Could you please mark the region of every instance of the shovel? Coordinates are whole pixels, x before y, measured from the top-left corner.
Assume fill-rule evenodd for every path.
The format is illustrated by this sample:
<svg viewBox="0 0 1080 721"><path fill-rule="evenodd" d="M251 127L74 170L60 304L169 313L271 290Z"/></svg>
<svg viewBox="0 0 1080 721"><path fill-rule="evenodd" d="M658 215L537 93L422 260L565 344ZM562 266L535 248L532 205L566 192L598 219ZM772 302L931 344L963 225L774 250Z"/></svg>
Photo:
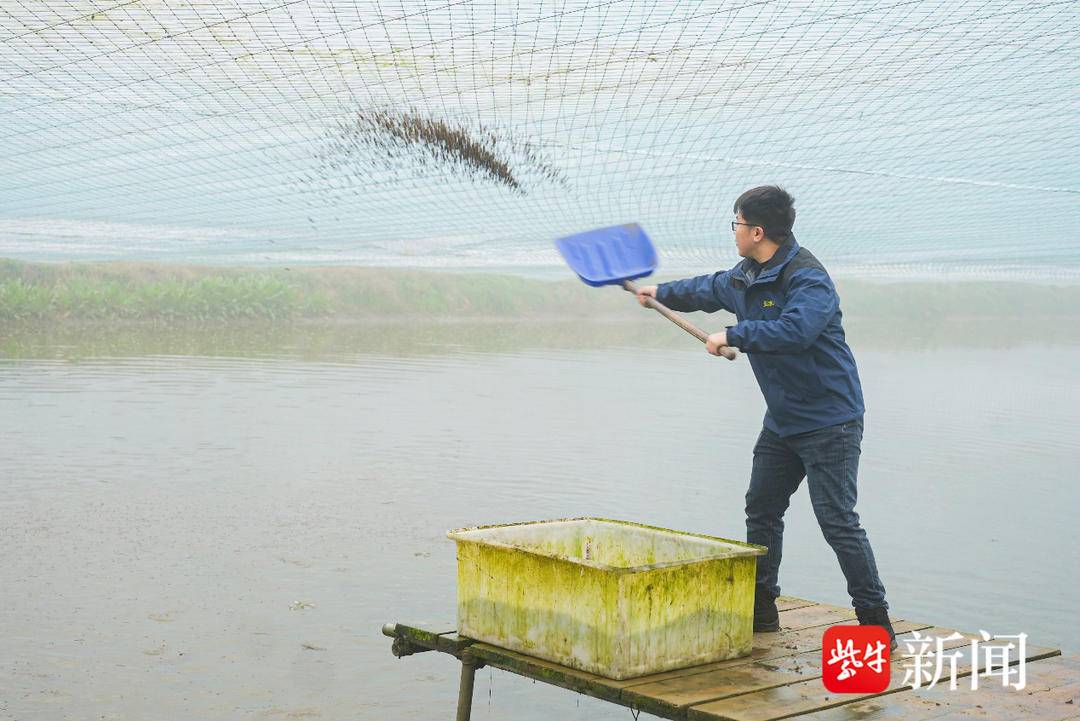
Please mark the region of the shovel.
<svg viewBox="0 0 1080 721"><path fill-rule="evenodd" d="M657 254L650 239L637 223L601 228L561 238L556 241L557 248L573 271L587 284L595 287L618 284L628 291L636 295L638 289L633 280L650 275L657 267ZM653 298L646 298L646 306L657 311L702 342L706 342L709 335ZM727 359L734 360L736 356L735 348L723 347L720 353Z"/></svg>

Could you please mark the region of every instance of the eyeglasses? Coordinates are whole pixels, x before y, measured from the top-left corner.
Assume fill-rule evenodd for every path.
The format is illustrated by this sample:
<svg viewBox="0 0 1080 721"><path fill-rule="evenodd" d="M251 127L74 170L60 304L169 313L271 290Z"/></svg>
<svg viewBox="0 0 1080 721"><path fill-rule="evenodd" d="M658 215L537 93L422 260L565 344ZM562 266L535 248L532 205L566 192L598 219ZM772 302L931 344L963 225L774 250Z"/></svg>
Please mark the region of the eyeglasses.
<svg viewBox="0 0 1080 721"><path fill-rule="evenodd" d="M732 232L736 232L736 225L743 225L749 227L762 227L756 224L744 223L736 221L731 221L731 228Z"/></svg>

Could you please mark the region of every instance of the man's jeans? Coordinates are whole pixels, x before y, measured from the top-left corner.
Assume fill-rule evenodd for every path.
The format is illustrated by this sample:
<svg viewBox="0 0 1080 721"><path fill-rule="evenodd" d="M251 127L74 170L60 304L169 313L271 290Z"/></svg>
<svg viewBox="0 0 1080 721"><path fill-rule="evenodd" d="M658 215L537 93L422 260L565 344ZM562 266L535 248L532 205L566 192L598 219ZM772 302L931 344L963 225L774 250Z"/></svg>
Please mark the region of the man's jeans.
<svg viewBox="0 0 1080 721"><path fill-rule="evenodd" d="M855 511L857 495L857 475L864 421L859 419L782 439L764 427L755 446L751 481L746 495L747 541L768 547L768 553L757 558L757 584L773 596L779 595L778 574L782 553L783 517L792 495L806 476L813 509L825 538L835 552L846 579L853 606L858 609L888 607L870 543Z"/></svg>

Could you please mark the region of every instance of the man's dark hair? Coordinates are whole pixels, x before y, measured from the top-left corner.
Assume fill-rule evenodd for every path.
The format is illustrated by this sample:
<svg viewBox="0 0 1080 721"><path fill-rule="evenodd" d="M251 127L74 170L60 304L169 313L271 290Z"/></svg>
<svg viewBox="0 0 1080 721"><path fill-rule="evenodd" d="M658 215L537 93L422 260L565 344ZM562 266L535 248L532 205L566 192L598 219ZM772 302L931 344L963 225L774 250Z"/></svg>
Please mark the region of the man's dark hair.
<svg viewBox="0 0 1080 721"><path fill-rule="evenodd" d="M793 197L779 186L759 186L746 191L735 201L733 213L737 214L741 212L744 219L749 224L762 226L766 237L778 243L785 241L789 236L796 217Z"/></svg>

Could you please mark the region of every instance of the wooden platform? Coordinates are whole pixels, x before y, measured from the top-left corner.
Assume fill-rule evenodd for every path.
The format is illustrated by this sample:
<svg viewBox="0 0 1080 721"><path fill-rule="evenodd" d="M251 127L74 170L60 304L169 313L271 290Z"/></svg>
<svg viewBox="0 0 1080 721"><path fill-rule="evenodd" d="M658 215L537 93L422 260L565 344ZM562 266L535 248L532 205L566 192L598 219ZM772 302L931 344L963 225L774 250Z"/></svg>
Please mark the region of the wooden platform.
<svg viewBox="0 0 1080 721"><path fill-rule="evenodd" d="M819 721L954 719L958 718L1061 721L1080 718L1080 657L1062 657L1059 650L1034 645L1029 637L1025 655L1026 689L1002 688L1000 676L980 679L977 690L970 690L971 661L967 653L958 668L959 689L949 690L947 678L932 688L915 689L903 683L906 653L903 642L915 629L925 636L948 636L955 630L915 621L893 619L900 646L892 655L892 682L887 690L879 694L830 694L821 681L821 637L827 626L855 623L854 610L791 597L778 598L782 630L777 633L755 634L753 652L747 657L620 681L615 681L458 636L452 628L429 629L390 623L383 632L393 637L396 656L427 650L443 651L462 659L468 670L468 700L465 693L466 673L463 667L462 704L471 700L472 670L483 664L668 719L695 721L767 721L790 718ZM966 638L946 644L946 648L968 650L977 633L961 632ZM1023 629L989 629L1001 633L1015 633Z"/></svg>

